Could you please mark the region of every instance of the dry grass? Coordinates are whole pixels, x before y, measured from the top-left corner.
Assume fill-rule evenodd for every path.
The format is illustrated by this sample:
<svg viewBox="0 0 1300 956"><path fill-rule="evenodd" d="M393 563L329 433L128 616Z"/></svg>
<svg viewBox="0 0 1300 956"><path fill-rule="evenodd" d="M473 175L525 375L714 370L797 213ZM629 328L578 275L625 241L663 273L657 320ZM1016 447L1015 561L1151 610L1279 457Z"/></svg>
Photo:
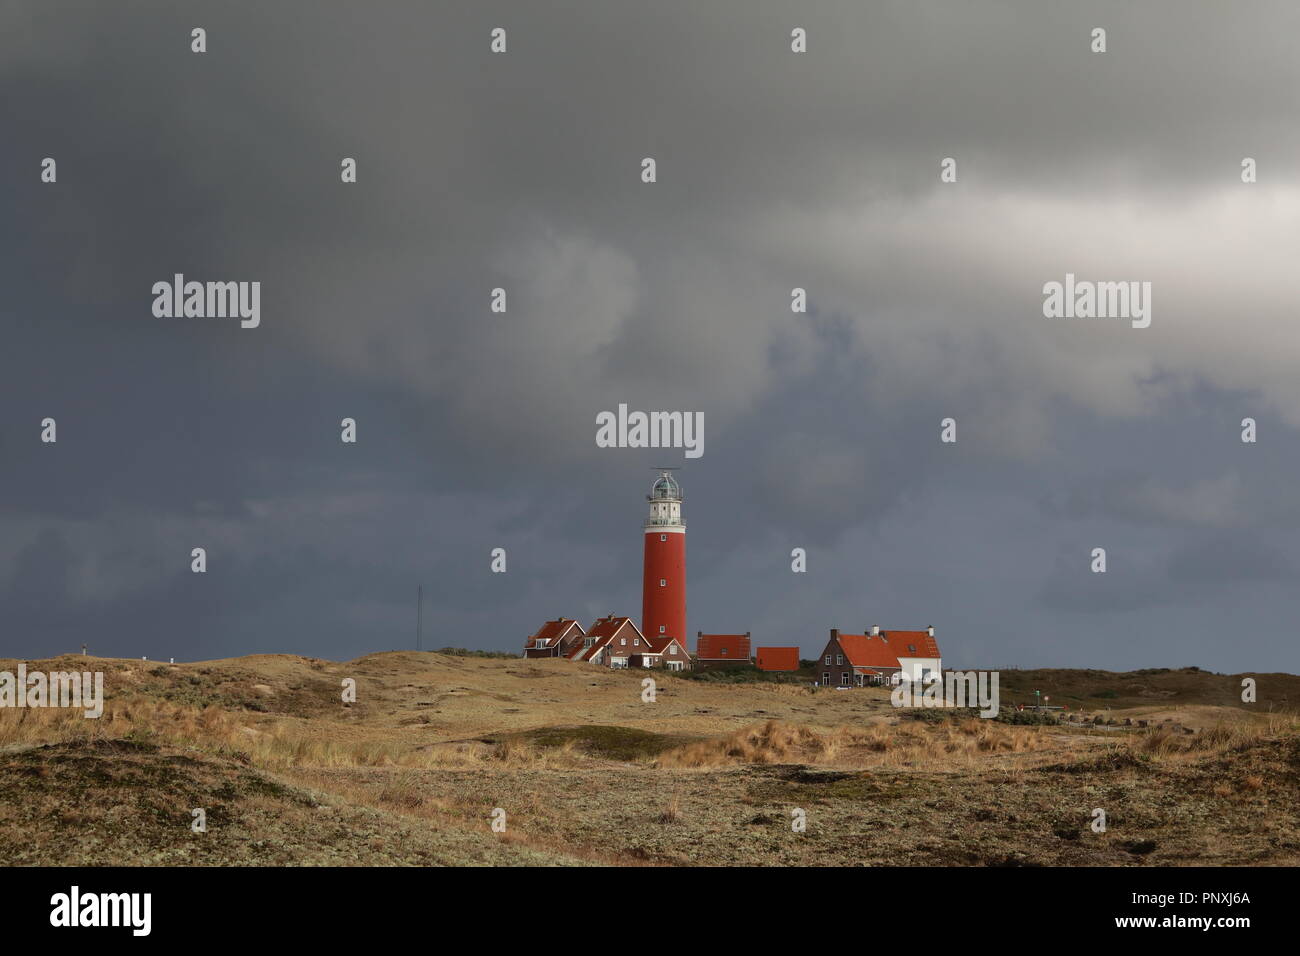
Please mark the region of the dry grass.
<svg viewBox="0 0 1300 956"><path fill-rule="evenodd" d="M565 662L490 661L395 653L339 664L280 655L172 666L106 661L106 713L96 721L66 709L0 710L0 746L12 767L8 803L0 799L0 836L49 820L51 840L74 839L120 821L119 853L134 845L142 815L122 811L133 799L169 812L177 766L208 802L228 843L213 860L242 860L251 834L286 862L344 860L339 825L347 820L346 852L377 862L540 860L602 863L809 864L880 862L998 863L1011 858L1068 864L1130 864L1128 853L1090 835L1078 785L1109 786L1131 844L1157 839L1164 862L1284 862L1300 834L1275 809L1293 801L1297 718L1207 704L1150 702L1114 716L1152 724L1107 729L1014 725L953 714L934 721L901 719L884 692L813 693L793 685L720 685L665 678L653 707L640 701L639 675L580 668ZM41 751L36 744L124 741L148 746L105 745L97 756ZM788 829L789 807L810 809L811 829L796 838ZM359 701L348 708L338 699L337 680L356 676ZM161 831L153 851L176 863L188 861ZM507 833L491 833L488 814L499 805L510 814ZM89 782L94 801L62 799Z"/></svg>
<svg viewBox="0 0 1300 956"><path fill-rule="evenodd" d="M78 710L54 708L0 710L0 747L20 747L46 743L127 738L241 756L255 766L272 770L299 768L393 768L463 770L495 766L542 769L573 767L589 761L572 738L547 747L523 735L504 735L490 743L478 740L426 744L379 731L371 735L322 733L314 721L179 704L140 696L109 701L100 719L85 719ZM1013 726L972 717L934 724L906 721L824 729L773 719L725 734L680 746L643 761L656 768L699 769L727 766L802 763L844 768L909 767L931 770L968 770L989 757L1029 755L1062 748L1061 737L1047 728ZM1193 734L1162 724L1110 741L1161 761L1245 747L1264 739L1297 732L1300 722L1293 716L1272 715L1263 721L1221 720Z"/></svg>
<svg viewBox="0 0 1300 956"><path fill-rule="evenodd" d="M1294 733L1300 730L1300 722L1295 717L1273 714L1262 721L1222 720L1198 732L1188 734L1164 724L1150 728L1129 739L1130 747L1157 760L1172 760L1203 755L1207 753L1239 750L1267 740Z"/></svg>
<svg viewBox="0 0 1300 956"><path fill-rule="evenodd" d="M197 749L220 755L240 755L254 766L272 770L307 767L322 768L387 767L438 769L466 769L494 765L556 767L573 765L579 758L572 740L556 747L540 747L519 737L507 736L492 744L474 741L422 745L388 735L365 736L324 734L310 721L231 712L212 706L201 708L138 696L108 703L99 719L85 719L81 711L64 708L0 709L0 748L17 748L52 743L126 739Z"/></svg>
<svg viewBox="0 0 1300 956"><path fill-rule="evenodd" d="M674 792L666 804L664 809L660 814L658 818L659 822L667 824L674 823L678 821L681 815L681 801L679 793Z"/></svg>
<svg viewBox="0 0 1300 956"><path fill-rule="evenodd" d="M653 764L665 768L701 769L728 765L802 763L854 769L909 766L929 770L965 769L982 757L1005 754L1027 754L1061 746L1039 727L1013 727L972 717L959 723L872 725L862 728L841 727L827 732L774 720L748 727L721 738L689 744L663 754Z"/></svg>
<svg viewBox="0 0 1300 956"><path fill-rule="evenodd" d="M129 737L157 737L182 746L230 742L241 725L235 716L217 707L198 708L144 697L108 701L100 718L87 719L81 710L69 708L0 709L0 747L17 747L50 743L107 740Z"/></svg>

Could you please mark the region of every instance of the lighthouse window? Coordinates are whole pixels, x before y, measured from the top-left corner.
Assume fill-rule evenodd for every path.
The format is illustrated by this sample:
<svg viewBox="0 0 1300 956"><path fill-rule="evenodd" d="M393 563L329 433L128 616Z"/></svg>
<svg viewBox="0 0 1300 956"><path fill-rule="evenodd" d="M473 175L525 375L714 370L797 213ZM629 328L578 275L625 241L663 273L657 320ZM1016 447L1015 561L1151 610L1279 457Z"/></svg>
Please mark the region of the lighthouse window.
<svg viewBox="0 0 1300 956"><path fill-rule="evenodd" d="M660 625L659 628L659 633L663 635L666 631L666 626L664 625Z"/></svg>
<svg viewBox="0 0 1300 956"><path fill-rule="evenodd" d="M666 579L660 579L659 586L662 587L666 587Z"/></svg>
<svg viewBox="0 0 1300 956"><path fill-rule="evenodd" d="M660 541L662 542L666 542L667 540L667 535L665 534L661 534L660 537Z"/></svg>

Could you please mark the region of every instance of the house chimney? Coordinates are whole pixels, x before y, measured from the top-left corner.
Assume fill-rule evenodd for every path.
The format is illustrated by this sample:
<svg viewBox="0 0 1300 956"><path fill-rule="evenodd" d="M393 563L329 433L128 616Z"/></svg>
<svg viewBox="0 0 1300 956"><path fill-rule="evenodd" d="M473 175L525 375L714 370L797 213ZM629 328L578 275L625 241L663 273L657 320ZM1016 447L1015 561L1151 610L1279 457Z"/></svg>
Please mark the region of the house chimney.
<svg viewBox="0 0 1300 956"><path fill-rule="evenodd" d="M880 632L880 628L879 625L873 625L870 630L871 636L879 636Z"/></svg>
<svg viewBox="0 0 1300 956"><path fill-rule="evenodd" d="M933 638L935 634L935 630L933 626L929 626L927 629L928 635L929 637Z"/></svg>
<svg viewBox="0 0 1300 956"><path fill-rule="evenodd" d="M831 639L838 639L839 635L839 629L830 629L830 635Z"/></svg>

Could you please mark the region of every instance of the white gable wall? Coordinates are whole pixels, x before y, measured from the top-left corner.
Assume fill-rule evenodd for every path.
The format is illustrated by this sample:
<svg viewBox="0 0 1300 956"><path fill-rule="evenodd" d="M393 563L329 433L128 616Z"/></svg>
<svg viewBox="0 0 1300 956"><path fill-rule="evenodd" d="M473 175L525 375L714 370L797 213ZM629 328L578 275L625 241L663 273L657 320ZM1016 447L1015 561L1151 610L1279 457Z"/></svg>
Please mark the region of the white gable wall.
<svg viewBox="0 0 1300 956"><path fill-rule="evenodd" d="M925 682L931 674L941 676L942 674L941 658L900 657L898 659L903 679Z"/></svg>

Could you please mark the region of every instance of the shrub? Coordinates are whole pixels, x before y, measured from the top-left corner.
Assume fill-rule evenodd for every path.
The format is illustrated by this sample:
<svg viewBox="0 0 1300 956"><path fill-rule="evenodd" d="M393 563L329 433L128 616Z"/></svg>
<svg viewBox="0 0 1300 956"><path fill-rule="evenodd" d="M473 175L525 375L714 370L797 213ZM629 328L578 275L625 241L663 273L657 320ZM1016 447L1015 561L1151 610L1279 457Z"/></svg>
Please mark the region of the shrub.
<svg viewBox="0 0 1300 956"><path fill-rule="evenodd" d="M433 652L450 656L497 659L517 659L520 655L516 653L508 652L472 649L453 647L443 647Z"/></svg>

